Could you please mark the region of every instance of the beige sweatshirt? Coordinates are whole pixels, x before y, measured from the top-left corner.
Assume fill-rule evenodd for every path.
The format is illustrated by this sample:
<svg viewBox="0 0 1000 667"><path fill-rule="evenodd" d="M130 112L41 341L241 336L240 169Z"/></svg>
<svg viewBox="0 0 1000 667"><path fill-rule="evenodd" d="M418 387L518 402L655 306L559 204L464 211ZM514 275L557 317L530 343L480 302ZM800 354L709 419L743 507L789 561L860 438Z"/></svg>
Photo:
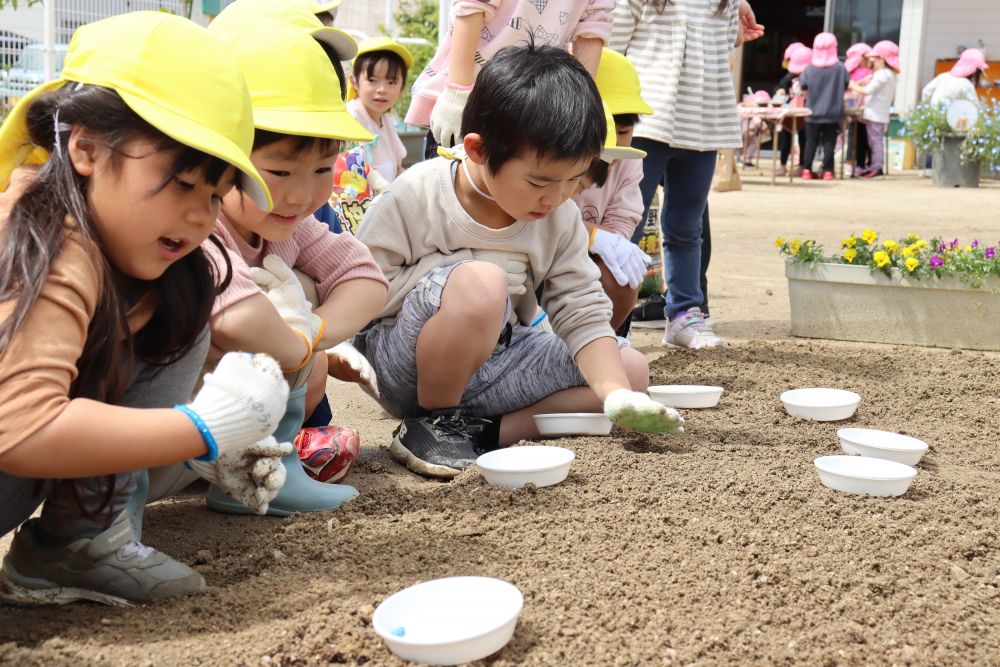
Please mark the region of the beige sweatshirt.
<svg viewBox="0 0 1000 667"><path fill-rule="evenodd" d="M390 283L388 301L378 318L392 319L398 314L407 295L421 278L434 269L473 259L472 250L491 250L525 254L529 259L532 283L526 294L513 297L514 319L521 323L531 323L536 311L535 286L544 283L542 305L547 312L554 330L567 344L572 356L595 339L615 336L610 324L611 304L599 283L600 272L587 255L588 235L575 202L567 201L553 211L549 217L539 221L517 222L506 228L497 230L480 225L463 208L454 191L455 162L442 157L417 164L402 174L370 205L357 238L367 245Z"/></svg>

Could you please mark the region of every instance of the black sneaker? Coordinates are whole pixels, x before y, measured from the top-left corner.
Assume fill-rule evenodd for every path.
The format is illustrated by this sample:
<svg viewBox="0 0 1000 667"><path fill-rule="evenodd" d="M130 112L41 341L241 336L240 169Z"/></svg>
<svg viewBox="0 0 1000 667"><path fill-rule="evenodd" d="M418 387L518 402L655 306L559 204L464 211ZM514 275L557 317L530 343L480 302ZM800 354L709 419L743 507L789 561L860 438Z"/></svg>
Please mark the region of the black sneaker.
<svg viewBox="0 0 1000 667"><path fill-rule="evenodd" d="M390 449L391 456L412 471L425 476L449 479L453 478L474 463L479 453L486 450L482 445L494 433L498 433L499 420L473 416L463 413L460 409L437 410L425 416L405 418L396 431ZM489 443L495 449L495 443Z"/></svg>
<svg viewBox="0 0 1000 667"><path fill-rule="evenodd" d="M664 310L666 303L665 294L654 294L633 309L630 320L635 321L656 321L665 319Z"/></svg>

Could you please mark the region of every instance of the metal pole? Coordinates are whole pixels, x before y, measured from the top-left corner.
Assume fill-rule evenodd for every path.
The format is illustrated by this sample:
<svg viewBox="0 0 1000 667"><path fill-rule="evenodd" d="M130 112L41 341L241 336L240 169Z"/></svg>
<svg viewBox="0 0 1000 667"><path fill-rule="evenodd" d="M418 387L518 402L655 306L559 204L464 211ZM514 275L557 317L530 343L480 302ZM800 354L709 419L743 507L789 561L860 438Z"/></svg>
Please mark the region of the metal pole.
<svg viewBox="0 0 1000 667"><path fill-rule="evenodd" d="M393 7L393 0L386 0L385 5L385 19L384 24L387 35L394 36Z"/></svg>
<svg viewBox="0 0 1000 667"><path fill-rule="evenodd" d="M49 81L55 78L55 52L54 48L55 38L55 6L56 0L45 0L43 7L43 58L44 64L45 80Z"/></svg>

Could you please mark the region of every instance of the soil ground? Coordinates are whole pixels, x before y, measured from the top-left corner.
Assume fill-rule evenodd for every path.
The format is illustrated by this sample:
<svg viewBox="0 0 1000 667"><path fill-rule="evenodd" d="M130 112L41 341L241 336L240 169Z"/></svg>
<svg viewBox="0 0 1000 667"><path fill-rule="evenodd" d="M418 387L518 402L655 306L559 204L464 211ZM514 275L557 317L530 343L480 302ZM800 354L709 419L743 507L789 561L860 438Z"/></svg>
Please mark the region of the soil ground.
<svg viewBox="0 0 1000 667"><path fill-rule="evenodd" d="M0 609L0 663L20 665L393 665L397 662L370 628L371 612L384 597L412 583L442 576L472 574L501 577L518 585L525 595L525 609L512 642L482 665L838 664L964 665L1000 663L1000 354L790 339L786 282L772 243L774 236L813 238L833 248L845 234L871 226L894 238L912 231L997 241L1000 183L988 183L980 190L941 190L909 173L878 182L839 181L769 185L761 176L746 176L743 191L711 195L714 258L710 274L712 314L731 346L701 353L661 349L657 331L636 331L635 344L652 358L652 382L718 384L728 389L717 410L689 411L685 435L561 439L578 457L568 481L555 487L507 491L488 486L474 470L447 484L421 480L390 461L385 448L395 424L356 388L331 382L338 421L361 430L364 456L350 480L363 495L343 510L282 520L209 513L197 492L153 505L146 512L145 541L202 570L210 586L205 596L123 610L82 604L60 609ZM900 499L881 499L836 493L820 485L811 460L838 451L836 430L844 424L896 430L922 438L931 444L912 489ZM811 385L837 386L860 392L864 399L854 419L837 424L805 423L784 414L777 396L786 388Z"/></svg>

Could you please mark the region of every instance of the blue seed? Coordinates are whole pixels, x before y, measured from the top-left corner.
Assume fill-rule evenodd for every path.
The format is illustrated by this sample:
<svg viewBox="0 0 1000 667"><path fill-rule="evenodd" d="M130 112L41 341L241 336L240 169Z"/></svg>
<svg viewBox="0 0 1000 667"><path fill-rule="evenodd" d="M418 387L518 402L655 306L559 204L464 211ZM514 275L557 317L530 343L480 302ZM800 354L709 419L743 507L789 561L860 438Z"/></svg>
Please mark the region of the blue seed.
<svg viewBox="0 0 1000 667"><path fill-rule="evenodd" d="M391 631L391 634L398 637L402 637L406 635L405 628L403 627L397 627Z"/></svg>

